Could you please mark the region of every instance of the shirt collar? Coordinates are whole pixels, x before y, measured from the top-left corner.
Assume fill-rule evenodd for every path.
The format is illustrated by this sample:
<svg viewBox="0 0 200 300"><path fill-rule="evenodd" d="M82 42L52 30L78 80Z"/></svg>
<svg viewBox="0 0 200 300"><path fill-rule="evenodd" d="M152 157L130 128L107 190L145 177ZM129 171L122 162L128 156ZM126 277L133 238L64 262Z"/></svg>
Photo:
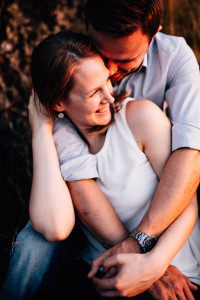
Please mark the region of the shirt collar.
<svg viewBox="0 0 200 300"><path fill-rule="evenodd" d="M133 73L137 73L141 71L142 69L147 68L147 53L146 53L143 60L141 64L137 70L133 71Z"/></svg>
<svg viewBox="0 0 200 300"><path fill-rule="evenodd" d="M148 66L147 61L148 61L147 58L147 53L146 53L143 60L142 64L142 68L143 67L147 68L147 64Z"/></svg>

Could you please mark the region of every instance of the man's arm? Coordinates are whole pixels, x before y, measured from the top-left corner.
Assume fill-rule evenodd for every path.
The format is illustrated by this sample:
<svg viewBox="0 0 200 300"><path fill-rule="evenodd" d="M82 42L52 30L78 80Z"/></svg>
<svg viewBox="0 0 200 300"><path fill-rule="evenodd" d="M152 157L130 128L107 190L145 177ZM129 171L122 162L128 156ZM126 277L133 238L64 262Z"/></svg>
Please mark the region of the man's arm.
<svg viewBox="0 0 200 300"><path fill-rule="evenodd" d="M126 239L129 233L120 220L110 203L94 180L90 179L91 180L83 180L67 182L69 189L73 202L75 208L78 214L80 219L85 226L94 236L105 248L109 248ZM131 249L135 252L135 248Z"/></svg>
<svg viewBox="0 0 200 300"><path fill-rule="evenodd" d="M200 79L199 66L193 52L183 39L179 39L179 43L174 57L169 67L167 81L168 86L166 91L165 96L169 109L169 115L172 126L172 153L164 169L159 185L149 209L137 229L153 235L159 236L187 206L190 202L199 184L200 176L200 142Z"/></svg>
<svg viewBox="0 0 200 300"><path fill-rule="evenodd" d="M179 149L172 153L167 163L163 173L158 187L156 191L155 195L149 208L140 224L139 223L138 229L143 232L147 233L151 235L158 236L173 222L188 205L194 195L199 184L200 176L200 152L196 150L188 149Z"/></svg>
<svg viewBox="0 0 200 300"><path fill-rule="evenodd" d="M189 236L196 222L198 211L196 197L193 197L192 201L180 216L171 225L163 234L159 239L155 247L150 252L142 254L132 253L124 253L115 251L110 255L113 248L106 251L99 257L93 261L91 270L88 275L93 281L101 296L109 297L126 296L130 297L141 293L152 286L149 291L157 299L190 299L194 300L190 290L196 290L195 286L191 284L188 278L186 277L174 267L168 267L168 266L173 258L183 245L185 241ZM101 266L106 272L113 267L117 267L118 272L110 278L106 276L102 279L94 277ZM187 298L179 298L185 291L190 296ZM172 243L170 248L169 245L169 240L177 241L176 243ZM164 274L165 278L158 279ZM157 285L151 286L156 281L157 281ZM178 235L180 239L176 239ZM162 297L163 293L166 297ZM165 272L167 268L167 273Z"/></svg>

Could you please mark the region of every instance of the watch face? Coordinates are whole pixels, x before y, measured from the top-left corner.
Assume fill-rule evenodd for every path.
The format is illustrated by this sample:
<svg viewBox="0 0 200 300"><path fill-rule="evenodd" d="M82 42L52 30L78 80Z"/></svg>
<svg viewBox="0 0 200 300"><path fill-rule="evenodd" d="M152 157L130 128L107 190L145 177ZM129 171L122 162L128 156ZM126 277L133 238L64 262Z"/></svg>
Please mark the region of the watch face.
<svg viewBox="0 0 200 300"><path fill-rule="evenodd" d="M144 250L145 252L149 252L155 245L157 241L158 240L152 237L147 237L144 242Z"/></svg>

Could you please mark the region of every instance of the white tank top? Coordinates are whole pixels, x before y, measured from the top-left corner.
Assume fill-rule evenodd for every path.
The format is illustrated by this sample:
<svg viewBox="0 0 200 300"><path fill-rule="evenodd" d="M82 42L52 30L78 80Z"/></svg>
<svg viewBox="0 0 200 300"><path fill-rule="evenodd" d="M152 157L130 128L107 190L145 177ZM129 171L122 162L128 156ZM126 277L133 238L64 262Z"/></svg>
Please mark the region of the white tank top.
<svg viewBox="0 0 200 300"><path fill-rule="evenodd" d="M104 144L101 150L96 154L99 177L96 181L99 186L109 200L121 220L130 232L140 223L152 200L158 184L158 179L149 161L144 153L140 150L126 121L126 106L128 102L134 100L131 98L127 98L124 103L122 108L119 112L115 114L115 120L107 132ZM192 234L181 250L174 259L172 263L185 275L195 283L200 284L200 226L196 224ZM90 263L105 250L83 226L83 229L89 241L88 246L83 250L82 258ZM169 245L174 241L169 241Z"/></svg>

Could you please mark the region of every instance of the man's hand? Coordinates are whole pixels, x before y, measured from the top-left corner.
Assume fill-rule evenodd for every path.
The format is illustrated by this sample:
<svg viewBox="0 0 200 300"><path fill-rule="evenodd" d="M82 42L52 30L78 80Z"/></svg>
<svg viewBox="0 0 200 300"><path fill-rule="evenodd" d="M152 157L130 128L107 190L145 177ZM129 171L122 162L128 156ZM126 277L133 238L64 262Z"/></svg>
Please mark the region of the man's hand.
<svg viewBox="0 0 200 300"><path fill-rule="evenodd" d="M171 265L170 265L167 270L162 277L151 286L148 290L148 291L154 299L159 300L195 300L194 295L193 297L192 291L196 291L197 287L193 284L191 283L189 279L185 276L175 267Z"/></svg>
<svg viewBox="0 0 200 300"><path fill-rule="evenodd" d="M91 269L88 275L88 278L93 278L97 273L101 267L103 267L105 275L104 278L108 278L112 276L116 271L115 272L114 267L111 269L109 271L108 267L107 269L104 263L106 259L114 255L121 253L139 253L141 252L138 244L137 241L130 237L128 237L128 238L120 243L109 249L104 252L92 262L91 267Z"/></svg>

